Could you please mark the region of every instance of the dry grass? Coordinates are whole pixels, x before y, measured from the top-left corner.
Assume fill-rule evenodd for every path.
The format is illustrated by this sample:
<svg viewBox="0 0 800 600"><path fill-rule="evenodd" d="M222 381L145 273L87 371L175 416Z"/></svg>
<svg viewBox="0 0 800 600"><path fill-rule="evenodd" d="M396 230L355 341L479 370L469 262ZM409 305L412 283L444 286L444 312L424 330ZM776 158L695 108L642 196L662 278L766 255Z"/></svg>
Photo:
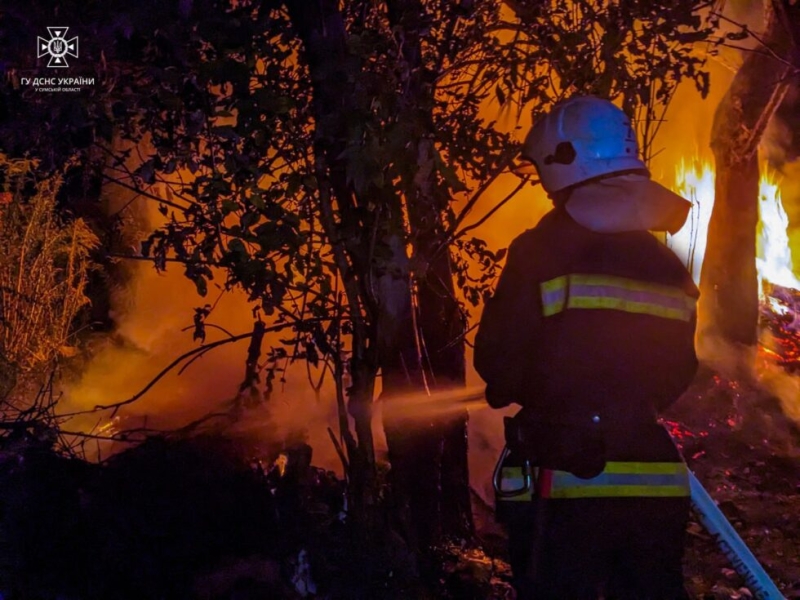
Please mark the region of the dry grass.
<svg viewBox="0 0 800 600"><path fill-rule="evenodd" d="M0 385L0 417L5 423L31 411L36 394L26 399L31 387L38 388L46 374L52 372L61 357L74 355L78 350L72 345L75 318L89 301L85 294L89 271L92 267L90 253L99 240L82 219L65 220L56 214L56 195L62 180L57 176L39 180L35 177L35 164L26 160L9 160L0 154L0 189L4 202L0 203L0 378L6 382Z"/></svg>

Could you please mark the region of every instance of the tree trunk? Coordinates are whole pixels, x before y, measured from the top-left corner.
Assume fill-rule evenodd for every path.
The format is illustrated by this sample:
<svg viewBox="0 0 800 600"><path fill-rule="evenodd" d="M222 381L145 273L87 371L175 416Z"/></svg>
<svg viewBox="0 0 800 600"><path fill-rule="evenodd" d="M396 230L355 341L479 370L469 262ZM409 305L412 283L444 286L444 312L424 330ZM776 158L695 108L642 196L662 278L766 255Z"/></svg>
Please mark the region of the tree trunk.
<svg viewBox="0 0 800 600"><path fill-rule="evenodd" d="M441 252L435 258L430 256L439 240L434 236L430 243L422 244L426 259L433 258L426 275L417 285L420 336L423 343L424 357L437 388L461 387L465 385L465 346L464 342L465 324L455 293L450 255L448 251ZM468 452L468 412L464 407L455 411L443 413L439 418L438 426L442 439L440 471L442 534L468 539L473 534L473 526L469 485Z"/></svg>
<svg viewBox="0 0 800 600"><path fill-rule="evenodd" d="M436 74L429 70L423 60L422 37L430 25L419 0L389 0L387 4L389 21L396 33L403 63L400 68L405 90L400 102L398 121L414 124L415 138L408 146L406 160L417 167L413 179L403 182L416 265L421 268L411 274L416 304L407 325L410 336L403 337L407 347L397 349L408 381L401 383L387 371L383 371L385 388L392 392L393 383L413 387L418 392L465 385L464 324L455 295L449 253L445 252L433 256L444 234L443 211L449 200L444 189L436 184L433 109ZM467 445L467 411L439 412L435 408L417 417L409 429L403 419L393 420L391 410L384 420L398 495L406 503L418 547L427 547L441 535L470 537L472 532Z"/></svg>
<svg viewBox="0 0 800 600"><path fill-rule="evenodd" d="M709 345L700 345L701 355L712 360L717 348L716 339L744 349L755 346L757 338L758 296L755 261L756 255L756 228L758 220L758 145L766 125L786 93L791 66L788 62L793 48L788 20L799 10L789 7L786 1L770 0L767 6L767 27L763 39L768 48L759 48L748 54L716 111L712 129L711 146L715 156L716 170L715 201L709 226L707 246L701 277L701 293L699 317L699 339Z"/></svg>
<svg viewBox="0 0 800 600"><path fill-rule="evenodd" d="M343 281L353 327L351 365L352 386L349 391L348 410L354 420L357 444L347 431L341 431L348 445L350 513L357 526L363 526L368 532L376 521L373 509L376 493L374 446L372 431L372 409L377 363L372 322L376 311L366 287L365 259L368 243L363 236L355 240L343 241L334 213L334 203L338 209L341 224L352 224L356 218L352 213L353 195L346 178L346 166L341 157L347 142L346 117L352 104L347 71L346 28L337 0L293 0L285 2L294 27L302 41L313 87L313 109L316 125L314 136L315 172L318 181L321 221L333 248L334 259ZM345 418L342 427L348 427Z"/></svg>
<svg viewBox="0 0 800 600"><path fill-rule="evenodd" d="M382 378L385 428L391 464L392 491L403 532L413 549L424 550L443 532L465 537L471 532L467 460L466 410L443 418L440 414L410 419L401 399L405 394L424 392L435 379L441 385L464 385L463 324L454 295L449 255L445 253L434 259L419 287L417 314L412 303L412 277L408 263L403 206L396 188L372 189L375 210L361 211L375 220L355 229L362 233L354 243L351 236L334 247L334 254L346 252L347 258L335 257L347 289L351 311L358 312L361 306L369 315L368 325L360 330L355 322L352 371L354 379L348 410L355 419L360 456L366 451L371 459L372 442L369 431L373 369L379 365ZM356 204L368 204L350 189L342 157L346 146L346 117L353 107L352 91L345 65L349 65L344 25L336 0L292 1L286 3L295 28L303 43L313 85L316 131L315 155L326 164L318 173L321 191L329 186L343 222ZM419 166L419 174L403 186L414 245L423 261L429 261L443 231L442 206L448 200L433 193L435 174L431 138L433 131L431 74L421 67L420 33L425 27L418 16L423 12L418 0L388 2L390 17L397 28L407 80L396 121L418 123L418 137L409 144L405 159ZM426 380L420 343L425 340L431 377ZM372 252L379 245L383 257L377 261ZM334 230L334 217L330 215L326 229Z"/></svg>

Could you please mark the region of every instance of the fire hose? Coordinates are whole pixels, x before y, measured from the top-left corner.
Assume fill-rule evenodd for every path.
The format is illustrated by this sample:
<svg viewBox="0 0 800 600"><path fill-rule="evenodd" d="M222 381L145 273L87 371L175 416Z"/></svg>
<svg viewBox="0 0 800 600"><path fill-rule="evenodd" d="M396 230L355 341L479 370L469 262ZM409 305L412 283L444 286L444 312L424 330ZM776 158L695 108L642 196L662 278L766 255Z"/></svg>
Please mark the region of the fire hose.
<svg viewBox="0 0 800 600"><path fill-rule="evenodd" d="M758 561L691 470L688 471L691 505L700 522L712 537L716 544L732 565L738 574L744 579L747 586L757 600L785 600L785 598ZM530 490L533 483L532 470L527 461L522 470L521 488L515 489L506 489L502 484L502 464L510 452L505 446L493 474L493 484L497 498L511 497Z"/></svg>
<svg viewBox="0 0 800 600"><path fill-rule="evenodd" d="M722 512L691 470L689 470L689 477L692 508L703 525L715 541L717 545L735 569L743 578L747 586L758 600L781 600L785 598Z"/></svg>
<svg viewBox="0 0 800 600"><path fill-rule="evenodd" d="M780 591L753 554L691 470L688 471L691 505L700 522L712 537L719 548L742 578L757 600L785 600L785 596ZM519 490L504 490L501 485L500 476L503 461L508 454L508 450L505 446L494 473L493 480L495 491L500 497L518 494L533 485L530 467L523 470L522 484L526 488ZM473 390L451 391L429 396L428 400L441 401L446 399L458 403L466 403L484 398L484 391Z"/></svg>

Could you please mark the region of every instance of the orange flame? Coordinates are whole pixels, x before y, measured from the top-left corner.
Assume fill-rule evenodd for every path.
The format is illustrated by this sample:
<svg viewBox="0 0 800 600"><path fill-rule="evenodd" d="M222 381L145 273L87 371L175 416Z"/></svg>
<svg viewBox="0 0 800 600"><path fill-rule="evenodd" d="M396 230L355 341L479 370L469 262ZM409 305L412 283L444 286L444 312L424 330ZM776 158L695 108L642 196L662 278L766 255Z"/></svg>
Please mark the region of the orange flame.
<svg viewBox="0 0 800 600"><path fill-rule="evenodd" d="M774 173L763 168L759 183L759 212L760 216L757 257L756 262L761 300L770 301L764 295L764 282L800 290L800 280L795 276L788 233L789 220L782 203L780 185ZM702 263L705 251L709 222L714 203L715 172L711 161L695 159L689 162L682 160L676 170L674 190L692 203L691 211L683 228L673 236L668 236L667 243L680 258L691 272L695 281L699 282Z"/></svg>
<svg viewBox="0 0 800 600"><path fill-rule="evenodd" d="M696 159L688 163L682 159L676 170L676 182L673 190L692 203L691 211L683 228L674 235L668 236L667 243L682 260L692 275L696 283L699 283L702 264L706 246L708 228L714 201L715 174L711 162Z"/></svg>

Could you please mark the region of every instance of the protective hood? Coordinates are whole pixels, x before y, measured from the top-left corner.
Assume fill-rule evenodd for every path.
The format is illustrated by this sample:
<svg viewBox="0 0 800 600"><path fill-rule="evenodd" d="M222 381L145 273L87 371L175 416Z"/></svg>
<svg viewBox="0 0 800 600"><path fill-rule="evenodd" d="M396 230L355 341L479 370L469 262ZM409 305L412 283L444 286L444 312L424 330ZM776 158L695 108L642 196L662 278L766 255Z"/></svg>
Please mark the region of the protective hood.
<svg viewBox="0 0 800 600"><path fill-rule="evenodd" d="M630 231L664 231L674 234L683 226L691 207L690 202L644 175L626 174L589 183L573 190L566 204L566 210L575 221L586 228L599 233L616 233Z"/></svg>

